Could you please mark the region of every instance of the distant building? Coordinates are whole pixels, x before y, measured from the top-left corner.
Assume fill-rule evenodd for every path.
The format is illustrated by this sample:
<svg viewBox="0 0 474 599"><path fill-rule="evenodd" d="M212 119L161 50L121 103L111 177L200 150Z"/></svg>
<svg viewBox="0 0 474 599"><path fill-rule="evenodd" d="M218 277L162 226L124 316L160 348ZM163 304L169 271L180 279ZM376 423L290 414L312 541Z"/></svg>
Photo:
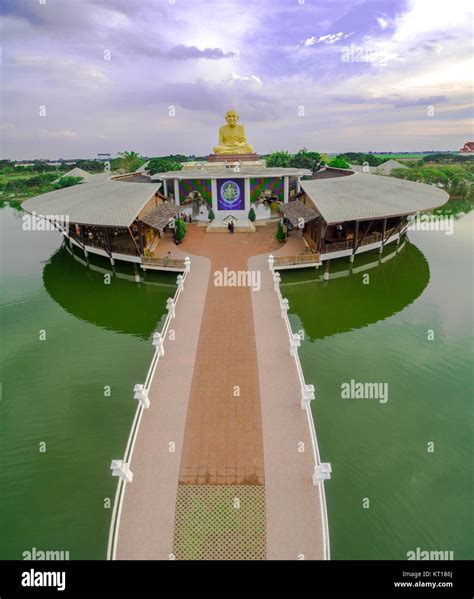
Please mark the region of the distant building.
<svg viewBox="0 0 474 599"><path fill-rule="evenodd" d="M474 142L466 142L463 147L458 151L461 153L474 153Z"/></svg>
<svg viewBox="0 0 474 599"><path fill-rule="evenodd" d="M351 164L350 167L353 170L357 172L361 172L373 174L386 175L391 175L392 170L400 168L407 168L406 166L397 161L393 159L389 159L377 167L365 165L365 166Z"/></svg>

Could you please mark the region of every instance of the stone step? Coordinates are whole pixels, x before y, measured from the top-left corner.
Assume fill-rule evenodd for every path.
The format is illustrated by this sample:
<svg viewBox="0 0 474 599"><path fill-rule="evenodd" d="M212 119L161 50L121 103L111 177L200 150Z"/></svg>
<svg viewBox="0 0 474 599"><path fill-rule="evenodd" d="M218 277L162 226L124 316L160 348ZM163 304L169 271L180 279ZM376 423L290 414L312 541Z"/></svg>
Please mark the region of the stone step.
<svg viewBox="0 0 474 599"><path fill-rule="evenodd" d="M257 231L255 225L248 220L237 220L234 224L234 233L253 232ZM228 233L227 225L224 221L215 220L207 226L206 231L208 233Z"/></svg>

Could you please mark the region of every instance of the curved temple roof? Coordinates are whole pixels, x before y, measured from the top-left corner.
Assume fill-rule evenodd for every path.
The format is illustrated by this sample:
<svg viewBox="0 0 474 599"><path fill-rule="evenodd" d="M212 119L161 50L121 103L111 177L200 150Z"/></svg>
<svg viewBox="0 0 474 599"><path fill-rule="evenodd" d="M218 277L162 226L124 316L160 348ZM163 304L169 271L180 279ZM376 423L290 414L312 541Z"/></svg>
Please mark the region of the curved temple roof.
<svg viewBox="0 0 474 599"><path fill-rule="evenodd" d="M90 182L49 192L29 199L22 203L23 209L30 213L35 213L39 216L46 216L57 215L67 218L73 223L107 226L127 227L133 222L140 211L160 187L161 183L139 183L115 181L108 176L98 175L93 175Z"/></svg>
<svg viewBox="0 0 474 599"><path fill-rule="evenodd" d="M449 197L446 191L430 185L383 176L358 173L349 176L340 178L313 180L301 180L301 188L308 195L323 218L328 224L338 222L354 220L366 220L406 215L438 207L446 203Z"/></svg>

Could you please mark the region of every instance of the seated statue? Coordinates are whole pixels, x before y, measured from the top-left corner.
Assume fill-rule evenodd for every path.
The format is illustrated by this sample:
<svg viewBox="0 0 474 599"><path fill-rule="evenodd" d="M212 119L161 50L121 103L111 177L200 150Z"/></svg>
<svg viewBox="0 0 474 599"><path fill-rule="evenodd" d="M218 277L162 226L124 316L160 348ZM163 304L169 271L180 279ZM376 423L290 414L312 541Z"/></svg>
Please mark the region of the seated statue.
<svg viewBox="0 0 474 599"><path fill-rule="evenodd" d="M244 126L237 124L239 117L235 110L230 110L226 113L225 117L227 124L220 127L219 130L219 145L213 148L214 154L248 154L253 153L253 148L247 144L247 140Z"/></svg>

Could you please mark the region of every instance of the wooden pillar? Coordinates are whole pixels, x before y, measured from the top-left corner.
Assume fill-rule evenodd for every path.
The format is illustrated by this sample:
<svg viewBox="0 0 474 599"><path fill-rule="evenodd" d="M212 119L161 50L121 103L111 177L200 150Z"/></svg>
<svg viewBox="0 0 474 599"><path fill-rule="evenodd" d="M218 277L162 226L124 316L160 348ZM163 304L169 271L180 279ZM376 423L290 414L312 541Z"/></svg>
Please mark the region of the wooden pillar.
<svg viewBox="0 0 474 599"><path fill-rule="evenodd" d="M355 227L353 243L353 251L350 257L350 258L351 263L354 259L354 256L357 249L358 240L359 226L359 221L355 221Z"/></svg>
<svg viewBox="0 0 474 599"><path fill-rule="evenodd" d="M398 246L400 242L400 238L402 229L403 216L401 217L400 218L400 222L399 226L398 237L396 241L396 245Z"/></svg>
<svg viewBox="0 0 474 599"><path fill-rule="evenodd" d="M382 239L381 246L379 249L379 253L383 253L384 246L385 242L386 228L387 222L387 218L385 218L383 222L383 226Z"/></svg>
<svg viewBox="0 0 474 599"><path fill-rule="evenodd" d="M114 265L114 260L112 256L112 244L111 242L109 228L107 227L105 228L106 234L106 239L108 250L111 265Z"/></svg>
<svg viewBox="0 0 474 599"><path fill-rule="evenodd" d="M139 246L141 253L141 255L144 255L144 249L142 235L142 225L140 221L137 221L138 232L139 242Z"/></svg>
<svg viewBox="0 0 474 599"><path fill-rule="evenodd" d="M85 245L84 230L83 225L79 225L81 241L83 248L84 253L87 258L88 255L86 248L85 250Z"/></svg>

